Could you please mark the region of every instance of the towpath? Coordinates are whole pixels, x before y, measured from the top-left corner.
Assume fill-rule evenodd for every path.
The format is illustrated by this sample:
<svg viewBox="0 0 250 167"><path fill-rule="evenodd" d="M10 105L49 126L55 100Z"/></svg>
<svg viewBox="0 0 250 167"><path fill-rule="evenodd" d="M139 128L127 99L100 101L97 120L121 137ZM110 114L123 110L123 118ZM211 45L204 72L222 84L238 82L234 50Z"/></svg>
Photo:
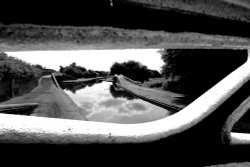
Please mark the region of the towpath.
<svg viewBox="0 0 250 167"><path fill-rule="evenodd" d="M136 96L140 97L140 98L153 103L162 107L169 109L173 111L178 111L185 107L186 105L179 103L180 99L184 97L184 95L179 94L171 92L149 88L141 86L140 85L137 81L134 81L122 75L118 75L117 78L117 80L118 86L122 87L125 90L135 95Z"/></svg>
<svg viewBox="0 0 250 167"><path fill-rule="evenodd" d="M40 78L38 86L29 93L23 95L12 99L3 103L3 105L15 104L32 103L37 103L39 104L37 108L35 108L31 115L36 116L48 117L57 118L71 119L80 120L86 120L85 115L81 110L72 100L61 88L57 88L53 82L51 77L49 74L48 76L44 76Z"/></svg>

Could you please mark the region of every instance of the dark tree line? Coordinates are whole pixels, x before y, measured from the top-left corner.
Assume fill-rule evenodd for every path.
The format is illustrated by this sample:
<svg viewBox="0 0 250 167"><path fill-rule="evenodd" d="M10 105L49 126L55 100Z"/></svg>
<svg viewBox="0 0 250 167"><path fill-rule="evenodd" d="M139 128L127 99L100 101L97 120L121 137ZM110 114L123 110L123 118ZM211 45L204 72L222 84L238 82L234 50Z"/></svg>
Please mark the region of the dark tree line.
<svg viewBox="0 0 250 167"><path fill-rule="evenodd" d="M194 49L165 49L160 51L163 60L165 64L162 68L162 75L168 80L163 86L164 89L176 92L193 95L199 95L203 93L221 80L234 70L245 62L247 58L247 50L226 50Z"/></svg>
<svg viewBox="0 0 250 167"><path fill-rule="evenodd" d="M55 71L54 70L48 69L45 68L40 65L32 65L16 58L11 56L9 56L5 53L0 53L0 82L2 81L9 82L10 84L10 91L12 95L10 96L14 97L15 93L14 92L15 88L15 84L18 82L27 81L34 81L36 82L41 76L50 74Z"/></svg>
<svg viewBox="0 0 250 167"><path fill-rule="evenodd" d="M152 70L147 68L147 66L141 64L141 63L135 61L129 60L131 61L121 63L117 63L117 62L112 65L110 69L110 75L121 74L133 80L138 81L145 81L149 79L150 78L154 78L161 77L161 74L156 70Z"/></svg>
<svg viewBox="0 0 250 167"><path fill-rule="evenodd" d="M0 53L0 80L7 79L27 79L38 78L44 75L50 74L50 73L54 72L54 70L48 69L45 68L40 65L32 65L16 58L11 56L9 56L5 53Z"/></svg>
<svg viewBox="0 0 250 167"><path fill-rule="evenodd" d="M69 65L64 67L62 66L61 65L59 70L60 72L72 77L77 78L89 78L100 77L104 77L108 75L108 72L102 71L96 71L89 69L88 71L86 68L76 65L76 63L73 63Z"/></svg>
<svg viewBox="0 0 250 167"><path fill-rule="evenodd" d="M0 56L0 79L9 79L16 78L14 79L21 78L25 79L33 77L37 74L38 76L40 72L38 69L37 69L33 67L29 64L13 57L9 56L5 53L1 53Z"/></svg>

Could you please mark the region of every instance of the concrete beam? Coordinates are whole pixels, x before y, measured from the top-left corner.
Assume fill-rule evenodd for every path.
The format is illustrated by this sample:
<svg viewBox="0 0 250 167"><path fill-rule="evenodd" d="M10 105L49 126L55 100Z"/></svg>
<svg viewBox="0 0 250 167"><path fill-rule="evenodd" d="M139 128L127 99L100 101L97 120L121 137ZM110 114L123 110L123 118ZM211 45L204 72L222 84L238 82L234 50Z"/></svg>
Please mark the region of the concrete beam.
<svg viewBox="0 0 250 167"><path fill-rule="evenodd" d="M132 49L165 48L199 48L222 49L246 49L250 48L250 39L237 37L217 35L209 35L197 33L173 33L162 31L136 30L127 30L118 28L104 27L76 27L68 26L64 27L56 26L20 25L0 25L0 51L4 52L8 51L49 50L75 50L98 49Z"/></svg>

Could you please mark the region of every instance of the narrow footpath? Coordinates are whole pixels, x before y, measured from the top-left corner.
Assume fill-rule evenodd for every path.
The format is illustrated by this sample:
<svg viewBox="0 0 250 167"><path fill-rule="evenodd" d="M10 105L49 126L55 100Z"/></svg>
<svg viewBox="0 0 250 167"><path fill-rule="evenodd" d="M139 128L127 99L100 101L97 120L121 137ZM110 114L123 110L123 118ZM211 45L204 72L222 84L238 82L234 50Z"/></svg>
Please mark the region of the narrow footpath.
<svg viewBox="0 0 250 167"><path fill-rule="evenodd" d="M33 103L37 103L38 107L34 109L31 115L36 116L46 117L57 118L69 119L82 120L86 120L85 115L81 110L64 91L60 88L56 87L56 85L54 84L50 75L46 76L44 76L40 78L38 86L29 93L23 95L12 99L1 104L4 105L14 104Z"/></svg>
<svg viewBox="0 0 250 167"><path fill-rule="evenodd" d="M130 79L122 75L118 75L116 80L116 84L125 90L142 99L160 106L173 111L178 111L185 107L186 105L178 103L179 99L184 97L184 95L179 94L171 92L144 87L140 86L137 82Z"/></svg>

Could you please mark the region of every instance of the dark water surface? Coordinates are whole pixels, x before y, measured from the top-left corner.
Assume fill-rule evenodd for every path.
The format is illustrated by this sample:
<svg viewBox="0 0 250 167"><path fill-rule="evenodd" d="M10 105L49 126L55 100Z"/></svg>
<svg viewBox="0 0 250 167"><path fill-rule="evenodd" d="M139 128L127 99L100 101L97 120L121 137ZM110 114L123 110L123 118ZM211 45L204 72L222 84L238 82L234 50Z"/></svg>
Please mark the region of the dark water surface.
<svg viewBox="0 0 250 167"><path fill-rule="evenodd" d="M82 110L86 114L86 118L90 121L106 122L128 124L148 122L164 118L165 117L171 115L171 112L167 110L142 100L126 92L121 91L117 91L113 85L109 82L103 82L99 83L86 85L86 84L79 85L79 84L75 85L75 90L73 84L67 86L64 90L72 99ZM68 89L70 86L71 90Z"/></svg>

